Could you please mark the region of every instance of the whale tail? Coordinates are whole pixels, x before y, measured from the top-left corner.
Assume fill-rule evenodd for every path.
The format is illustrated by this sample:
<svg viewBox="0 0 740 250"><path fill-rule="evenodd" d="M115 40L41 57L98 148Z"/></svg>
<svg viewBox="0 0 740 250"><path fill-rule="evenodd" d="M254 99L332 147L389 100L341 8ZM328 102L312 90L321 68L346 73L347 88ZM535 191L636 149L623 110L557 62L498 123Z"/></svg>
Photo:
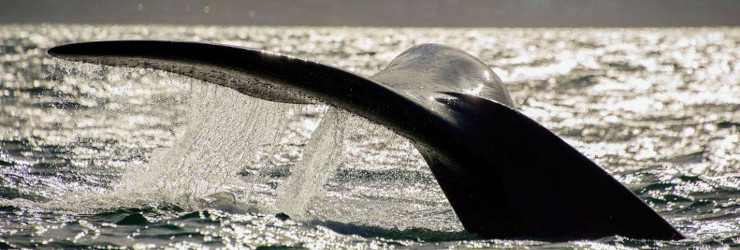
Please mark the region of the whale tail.
<svg viewBox="0 0 740 250"><path fill-rule="evenodd" d="M598 166L540 124L502 103L456 91L449 91L449 85L421 93L409 87L383 83L329 66L303 60L243 48L197 43L157 41L111 41L65 45L49 49L49 55L69 60L117 66L154 68L192 77L234 89L244 94L272 101L296 103L325 103L348 111L385 126L412 141L425 159L465 229L486 238L531 238L549 240L592 239L615 235L644 239L675 240L684 237L647 205ZM463 58L465 69L470 56L446 47L428 48ZM492 85L491 91L500 96L499 101L510 102L508 95ZM379 79L396 73L384 72ZM406 68L423 70L427 66ZM407 74L406 79L415 79Z"/></svg>

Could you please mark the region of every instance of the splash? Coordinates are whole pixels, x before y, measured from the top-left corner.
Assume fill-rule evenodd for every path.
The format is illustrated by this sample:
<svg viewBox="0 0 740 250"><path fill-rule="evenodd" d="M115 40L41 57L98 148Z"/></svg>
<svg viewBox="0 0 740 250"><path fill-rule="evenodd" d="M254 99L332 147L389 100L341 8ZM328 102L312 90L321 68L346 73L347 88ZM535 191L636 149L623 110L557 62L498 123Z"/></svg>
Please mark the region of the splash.
<svg viewBox="0 0 740 250"><path fill-rule="evenodd" d="M350 114L334 109L330 109L324 117L318 127L311 136L311 138L304 149L302 161L291 172L291 176L278 189L278 198L277 205L279 209L297 219L305 219L306 215L305 213L310 200L323 190L323 186L336 170L343 161L346 155L344 143L347 127L345 122L350 116Z"/></svg>
<svg viewBox="0 0 740 250"><path fill-rule="evenodd" d="M171 146L155 149L148 161L131 161L124 167L123 172L110 189L100 192L73 192L54 201L41 205L50 209L57 209L92 212L121 207L135 207L167 205L171 204L191 210L213 208L235 212L243 212L250 209L248 204L253 179L260 176L244 176L243 172L253 164L259 164L258 156L271 154L280 135L288 125L288 118L295 105L270 102L242 95L230 89L187 79L183 82L189 85L189 96L184 115L185 124L175 131Z"/></svg>
<svg viewBox="0 0 740 250"><path fill-rule="evenodd" d="M304 149L301 161L291 168L291 175L277 188L277 208L295 219L304 220L325 220L351 222L366 225L393 225L403 227L416 226L408 216L404 215L407 220L400 224L394 219L387 219L401 217L404 209L391 205L386 209L375 209L374 214L364 211L369 204L358 204L358 197L339 195L351 189L364 197L379 197L374 202L390 202L399 197L412 196L413 188L403 188L401 192L376 196L376 188L364 185L363 177L376 176L388 185L399 175L413 175L420 172L429 172L421 156L408 139L403 138L385 127L373 123L363 118L341 110L330 108L312 134ZM409 172L398 173L399 169Z"/></svg>
<svg viewBox="0 0 740 250"><path fill-rule="evenodd" d="M287 116L292 106L260 100L242 95L232 90L210 85L192 85L190 107L187 114L188 125L175 142L173 147L155 150L148 166L129 169L121 178L121 182L115 188L115 192L122 194L156 196L158 200L172 202L198 208L205 202L210 204L217 203L229 207L237 208L239 203L247 201L249 194L249 184L239 173L260 151L271 150L271 145L277 140L278 132L287 125Z"/></svg>

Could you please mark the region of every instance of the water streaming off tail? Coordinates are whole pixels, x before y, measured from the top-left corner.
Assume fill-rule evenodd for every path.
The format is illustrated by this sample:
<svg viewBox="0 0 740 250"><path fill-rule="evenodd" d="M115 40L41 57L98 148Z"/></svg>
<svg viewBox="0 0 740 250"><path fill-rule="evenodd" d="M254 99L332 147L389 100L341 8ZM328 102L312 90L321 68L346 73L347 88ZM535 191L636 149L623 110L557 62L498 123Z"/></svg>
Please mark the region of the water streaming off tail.
<svg viewBox="0 0 740 250"><path fill-rule="evenodd" d="M350 115L345 112L330 108L322 120L318 127L313 133L303 152L303 159L297 166L292 169L290 177L278 188L277 206L285 213L300 219L305 219L305 213L308 203L321 191L328 178L332 176L336 170L343 161L345 156L344 140L346 127L344 123Z"/></svg>
<svg viewBox="0 0 740 250"><path fill-rule="evenodd" d="M335 174L331 176L323 187L323 195L314 197L304 213L314 219L385 228L407 229L412 228L434 228L440 230L460 230L460 225L427 165L420 154L409 140L380 125L375 124L357 116L347 114L340 119L343 162L332 162L337 165Z"/></svg>
<svg viewBox="0 0 740 250"><path fill-rule="evenodd" d="M409 141L384 127L370 122L365 119L338 109L330 108L326 113L304 148L301 161L291 168L291 175L277 188L277 208L294 218L305 220L337 221L362 225L402 228L428 226L431 222L441 228L456 228L456 223L447 223L451 214L449 210L443 211L445 223L439 223L429 214L419 215L419 208L427 208L431 206L450 207L443 197L428 194L420 195L432 199L412 206L407 206L398 202L411 198L419 199L419 185L412 184L418 178L425 179L425 185L431 186L431 192L441 195L422 157Z"/></svg>
<svg viewBox="0 0 740 250"><path fill-rule="evenodd" d="M286 125L291 105L270 102L245 96L232 90L210 85L193 84L187 117L187 125L170 148L159 149L154 152L148 165L144 167L132 168L122 176L120 184L116 186L116 192L130 195L134 197L139 194L145 197L154 197L161 201L185 204L197 208L203 206L213 206L223 209L243 209L243 203L249 199L249 178L243 178L239 173L254 159L258 152L271 150L277 139L278 134Z"/></svg>

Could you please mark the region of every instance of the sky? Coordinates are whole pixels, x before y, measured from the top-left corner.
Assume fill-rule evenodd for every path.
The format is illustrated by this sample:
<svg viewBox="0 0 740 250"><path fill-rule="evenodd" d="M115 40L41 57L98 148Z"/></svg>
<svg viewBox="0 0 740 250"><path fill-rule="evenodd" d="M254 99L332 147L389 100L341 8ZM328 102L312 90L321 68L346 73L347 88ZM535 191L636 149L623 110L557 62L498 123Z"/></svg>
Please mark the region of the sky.
<svg viewBox="0 0 740 250"><path fill-rule="evenodd" d="M0 0L0 23L59 23L217 25L335 26L431 27L674 27L697 26L740 26L740 0L253 0L249 1L237 0Z"/></svg>

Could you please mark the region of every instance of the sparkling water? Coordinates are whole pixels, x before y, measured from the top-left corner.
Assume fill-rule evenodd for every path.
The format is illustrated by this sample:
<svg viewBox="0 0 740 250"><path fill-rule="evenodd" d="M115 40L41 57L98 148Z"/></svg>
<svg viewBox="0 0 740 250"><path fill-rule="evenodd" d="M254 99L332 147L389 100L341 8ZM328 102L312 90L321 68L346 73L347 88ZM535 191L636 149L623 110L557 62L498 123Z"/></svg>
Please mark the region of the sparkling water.
<svg viewBox="0 0 740 250"><path fill-rule="evenodd" d="M303 247L312 248L473 247L496 248L550 247L740 247L740 28L663 29L396 29L374 28L291 28L59 25L1 25L0 34L0 247L57 247L70 248L116 246L157 247ZM208 42L245 46L326 63L369 76L378 71L403 50L419 43L440 43L458 47L484 60L504 81L521 111L549 128L617 178L689 239L669 242L610 237L598 240L555 243L522 240L482 240L464 231L426 164L410 142L382 127L335 108L318 105L293 105L264 101L192 79L149 69L127 69L61 61L45 55L46 48L70 42L117 39L159 39Z"/></svg>

